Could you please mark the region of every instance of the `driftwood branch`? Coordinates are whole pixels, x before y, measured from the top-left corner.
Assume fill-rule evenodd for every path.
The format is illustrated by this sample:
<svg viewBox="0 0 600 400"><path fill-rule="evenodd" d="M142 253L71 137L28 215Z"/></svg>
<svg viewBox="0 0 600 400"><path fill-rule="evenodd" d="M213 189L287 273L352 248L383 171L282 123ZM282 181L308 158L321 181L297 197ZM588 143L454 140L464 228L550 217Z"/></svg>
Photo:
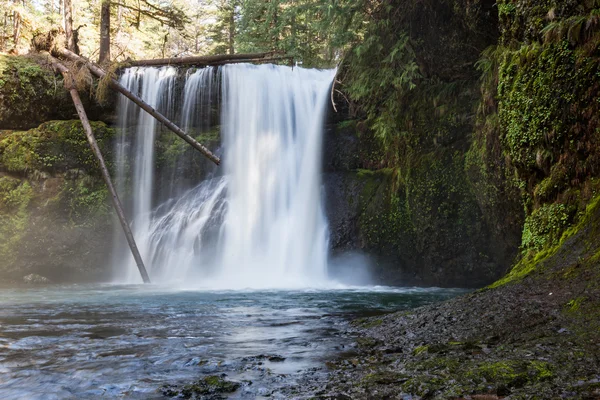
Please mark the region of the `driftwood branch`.
<svg viewBox="0 0 600 400"><path fill-rule="evenodd" d="M110 87L118 91L136 104L145 111L151 115L193 147L202 153L217 165L220 165L220 159L207 148L201 144L168 119L162 114L144 101L139 97L128 90L114 79L110 79L109 83ZM83 63L92 73L99 78L104 78L107 74L103 69L86 59L64 48L54 50L60 55L75 62Z"/></svg>
<svg viewBox="0 0 600 400"><path fill-rule="evenodd" d="M50 55L49 59L54 68L60 72L64 77L66 87L69 91L85 132L87 139L92 151L97 159L99 163L102 175L111 195L111 199L128 242L130 248L144 283L150 283L150 279L140 254L131 230L124 213L122 205L114 187L103 157L96 141L86 113L72 78L71 74L67 68Z"/></svg>

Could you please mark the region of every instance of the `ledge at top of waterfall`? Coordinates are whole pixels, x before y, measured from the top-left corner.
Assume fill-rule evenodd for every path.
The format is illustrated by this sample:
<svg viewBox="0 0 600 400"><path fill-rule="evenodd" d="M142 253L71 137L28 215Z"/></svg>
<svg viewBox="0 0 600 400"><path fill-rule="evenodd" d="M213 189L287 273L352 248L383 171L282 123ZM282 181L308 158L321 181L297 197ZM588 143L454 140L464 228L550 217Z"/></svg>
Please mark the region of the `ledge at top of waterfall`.
<svg viewBox="0 0 600 400"><path fill-rule="evenodd" d="M270 65L231 64L218 68L206 68L178 75L173 67L128 69L121 78L121 83L153 106L180 119L181 125L192 130L210 129L215 109L220 109L220 134L224 161L222 175L196 183L194 187L179 192L170 185L155 187L155 183L172 180L173 171L155 169L156 150L154 146L159 130L155 123L122 102L120 120L124 133L117 148L117 166L121 183L131 185L134 233L155 282L197 282L198 286L220 288L280 288L328 286L327 275L328 228L323 209L321 189L321 152L323 120L334 70L312 70ZM118 251L119 257L115 262L116 281L131 282L138 278L126 252ZM167 202L158 203L153 199L170 198ZM175 163L185 163L185 159L178 159Z"/></svg>

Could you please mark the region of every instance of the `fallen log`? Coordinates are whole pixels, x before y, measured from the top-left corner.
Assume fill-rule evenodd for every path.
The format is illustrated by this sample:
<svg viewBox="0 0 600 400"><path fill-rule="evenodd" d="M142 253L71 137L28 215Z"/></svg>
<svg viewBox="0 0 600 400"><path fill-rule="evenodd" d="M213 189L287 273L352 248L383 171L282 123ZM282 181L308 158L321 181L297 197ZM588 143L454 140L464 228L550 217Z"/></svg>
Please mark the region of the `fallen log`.
<svg viewBox="0 0 600 400"><path fill-rule="evenodd" d="M256 60L273 57L276 53L274 52L265 52L261 53L234 54L226 55L198 56L193 56L170 58L157 59L137 60L127 61L128 66L153 66L176 65L195 65L199 66L210 65L215 63L219 63L223 64L232 61L244 59L245 60Z"/></svg>
<svg viewBox="0 0 600 400"><path fill-rule="evenodd" d="M223 61L211 62L206 64L200 65L195 66L217 66L229 64L246 63L260 64L267 63L272 63L280 61L287 61L289 65L293 67L294 58L290 56L283 56L279 57L260 58L250 59L243 59Z"/></svg>
<svg viewBox="0 0 600 400"><path fill-rule="evenodd" d="M66 89L69 91L85 132L87 139L92 151L97 159L99 163L102 175L111 195L111 199L130 248L144 283L150 283L150 279L137 246L131 230L124 213L122 205L112 181L99 147L96 141L86 113L72 78L71 74L68 69L52 56L48 55L50 63L63 75Z"/></svg>
<svg viewBox="0 0 600 400"><path fill-rule="evenodd" d="M220 159L207 148L201 144L155 109L140 98L128 90L114 79L110 78L109 83L110 87L116 90L132 101L145 111L155 118L170 130L176 134L193 147L199 151L216 164L220 165ZM84 64L93 74L99 78L105 78L107 74L103 69L86 59L64 48L55 49L56 53L72 61Z"/></svg>

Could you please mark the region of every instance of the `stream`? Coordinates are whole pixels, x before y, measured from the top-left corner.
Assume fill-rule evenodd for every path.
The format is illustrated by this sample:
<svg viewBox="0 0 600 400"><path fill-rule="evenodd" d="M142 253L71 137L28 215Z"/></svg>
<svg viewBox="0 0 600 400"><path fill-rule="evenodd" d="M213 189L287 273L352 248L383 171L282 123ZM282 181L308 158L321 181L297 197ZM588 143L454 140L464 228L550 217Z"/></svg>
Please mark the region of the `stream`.
<svg viewBox="0 0 600 400"><path fill-rule="evenodd" d="M353 339L345 332L348 322L352 318L414 307L449 298L465 292L458 289L373 287L369 288L342 288L322 290L221 291L189 289L160 286L98 284L0 289L0 399L77 399L120 398L143 399L163 398L159 388L163 384L184 384L207 375L220 375L243 384L230 398L290 398L281 391L295 384L302 373L309 370L326 372L325 361L352 348Z"/></svg>

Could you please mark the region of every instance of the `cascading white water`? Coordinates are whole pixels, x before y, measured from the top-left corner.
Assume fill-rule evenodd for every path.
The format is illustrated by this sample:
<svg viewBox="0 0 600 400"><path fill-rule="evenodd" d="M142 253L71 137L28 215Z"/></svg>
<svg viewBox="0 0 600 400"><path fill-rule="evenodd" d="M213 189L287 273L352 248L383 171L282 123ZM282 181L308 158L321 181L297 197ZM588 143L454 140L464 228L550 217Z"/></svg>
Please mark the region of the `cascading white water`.
<svg viewBox="0 0 600 400"><path fill-rule="evenodd" d="M132 107L121 95L120 104L120 125L122 132L129 128L129 124L132 120L136 123L135 133L129 154L124 148L117 148L117 167L119 178L119 186L123 188L123 175L129 161L129 167L133 172L131 180L132 194L133 233L141 254L146 256L152 247L147 235L152 221L152 198L154 179L154 145L157 128L157 122L152 116L136 107ZM121 83L131 91L139 94L145 102L157 109L167 108L173 102L174 86L177 69L169 67L162 68L133 68L126 70L121 79ZM129 281L137 279L138 276L133 268L119 269L119 279ZM119 145L125 146L123 139ZM123 254L123 249L115 254ZM132 264L132 259L126 264Z"/></svg>
<svg viewBox="0 0 600 400"><path fill-rule="evenodd" d="M152 279L156 282L195 282L197 286L216 288L270 288L323 286L327 280L327 265L328 231L322 205L320 176L322 127L327 98L334 72L266 65L235 64L222 67L218 75L210 68L187 74L182 99L169 99L173 91L174 69L129 69L121 79L122 83L162 111L167 105L181 109L180 122L189 131L206 129L215 98L215 87L221 85L221 137L223 152L222 175L206 180L183 195L163 203L150 212L153 195L152 185L153 143L156 127L145 116L133 114L122 104L122 127L132 126L131 118L137 118L138 128L130 140L118 145L125 148L129 142L133 147L127 151L118 148L117 155L126 160L128 153L132 173L133 220L134 233ZM139 281L136 268L130 255L121 250L126 262L117 263L117 269L126 265L127 274L118 280ZM125 181L125 169L121 168L121 181Z"/></svg>

